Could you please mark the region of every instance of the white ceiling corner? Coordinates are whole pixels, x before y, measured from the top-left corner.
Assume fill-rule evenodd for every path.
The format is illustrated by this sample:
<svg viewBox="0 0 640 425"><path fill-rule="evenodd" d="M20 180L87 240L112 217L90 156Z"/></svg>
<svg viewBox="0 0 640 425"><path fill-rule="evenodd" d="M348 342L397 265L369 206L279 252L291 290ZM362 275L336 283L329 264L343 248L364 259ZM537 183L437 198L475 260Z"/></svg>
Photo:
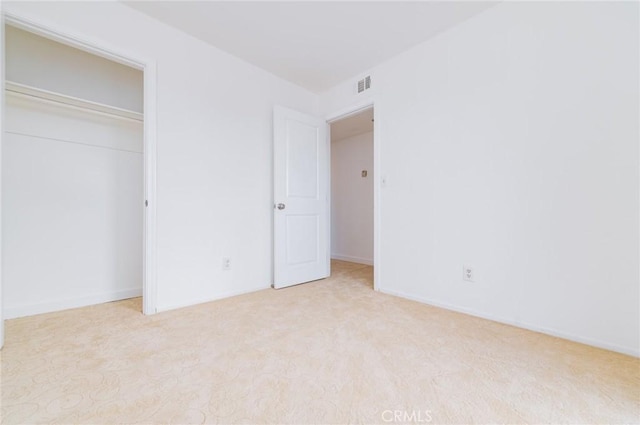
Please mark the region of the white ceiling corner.
<svg viewBox="0 0 640 425"><path fill-rule="evenodd" d="M436 1L408 2L385 1L381 2L361 1L329 2L313 1L283 2L261 1L125 1L129 6L283 78L317 93L321 92L382 62L489 8L497 2L473 1Z"/></svg>

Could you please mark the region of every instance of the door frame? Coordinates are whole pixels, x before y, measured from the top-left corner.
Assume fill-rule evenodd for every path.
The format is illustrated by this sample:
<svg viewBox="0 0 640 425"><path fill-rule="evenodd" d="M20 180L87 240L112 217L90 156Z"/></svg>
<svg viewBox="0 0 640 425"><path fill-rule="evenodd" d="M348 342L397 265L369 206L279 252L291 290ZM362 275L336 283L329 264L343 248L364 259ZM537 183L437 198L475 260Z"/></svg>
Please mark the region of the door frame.
<svg viewBox="0 0 640 425"><path fill-rule="evenodd" d="M146 315L157 313L157 238L156 233L157 223L156 180L157 148L157 99L156 95L157 79L157 70L155 61L106 44L83 34L76 33L48 22L44 23L3 10L1 22L3 33L6 25L10 25L52 40L136 69L143 71L143 132L144 136L143 145L143 153L144 169L143 173L144 199L147 204L143 214L143 294L142 313ZM3 113L5 109L4 90L4 77L0 86L2 93L0 99ZM5 50L4 42L0 47L4 65ZM2 147L2 133L0 133L0 151ZM3 323L4 318L0 317ZM0 288L2 283L0 279Z"/></svg>
<svg viewBox="0 0 640 425"><path fill-rule="evenodd" d="M373 255L374 279L373 286L375 291L380 291L382 287L381 276L381 231L381 189L384 176L380 173L381 169L381 144L382 142L380 129L381 125L380 115L380 102L375 99L370 99L333 112L327 115L325 119L329 128L332 123L356 114L368 109L373 108L374 114L373 160L374 174L376 180L374 184L374 240ZM329 176L331 176L331 167L329 167ZM331 158L329 155L329 165L331 165ZM331 199L331 193L329 193L329 199ZM331 189L331 185L329 185L329 192Z"/></svg>

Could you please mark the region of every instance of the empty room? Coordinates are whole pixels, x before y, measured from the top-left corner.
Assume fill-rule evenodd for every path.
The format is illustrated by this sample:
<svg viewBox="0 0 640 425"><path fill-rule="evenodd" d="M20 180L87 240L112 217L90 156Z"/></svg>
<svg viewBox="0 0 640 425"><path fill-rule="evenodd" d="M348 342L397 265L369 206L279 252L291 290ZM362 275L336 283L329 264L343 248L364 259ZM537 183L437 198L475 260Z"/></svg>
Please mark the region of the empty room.
<svg viewBox="0 0 640 425"><path fill-rule="evenodd" d="M636 1L605 2L437 1L407 2L273 1L0 1L1 246L0 251L0 424L547 424L640 424L640 4Z"/></svg>

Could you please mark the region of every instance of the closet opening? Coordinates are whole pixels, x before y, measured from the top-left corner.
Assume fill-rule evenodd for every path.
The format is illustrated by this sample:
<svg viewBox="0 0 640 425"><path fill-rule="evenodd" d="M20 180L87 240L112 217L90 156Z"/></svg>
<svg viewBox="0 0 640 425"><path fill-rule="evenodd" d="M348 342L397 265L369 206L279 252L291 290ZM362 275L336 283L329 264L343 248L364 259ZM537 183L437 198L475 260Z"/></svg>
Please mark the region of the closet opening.
<svg viewBox="0 0 640 425"><path fill-rule="evenodd" d="M5 62L4 121L2 143L3 318L13 318L119 300L137 298L128 305L149 314L155 312L155 249L153 243L155 231L155 139L154 124L155 101L146 91L155 84L155 74L147 75L148 64L134 62L71 37L24 22L17 18L7 17L5 27ZM154 206L152 215L146 204Z"/></svg>

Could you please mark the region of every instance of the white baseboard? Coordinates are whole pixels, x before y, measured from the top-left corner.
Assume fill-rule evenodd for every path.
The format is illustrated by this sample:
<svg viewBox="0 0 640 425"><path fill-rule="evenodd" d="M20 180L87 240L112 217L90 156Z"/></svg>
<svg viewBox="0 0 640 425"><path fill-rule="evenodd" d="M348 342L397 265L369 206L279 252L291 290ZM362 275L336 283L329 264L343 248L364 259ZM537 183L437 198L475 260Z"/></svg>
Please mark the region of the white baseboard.
<svg viewBox="0 0 640 425"><path fill-rule="evenodd" d="M186 302L164 306L159 306L157 309L157 313L169 311L193 306L236 296L259 291L272 288L268 285L266 286L261 286L248 289L229 291L214 295L213 297L202 298L193 300Z"/></svg>
<svg viewBox="0 0 640 425"><path fill-rule="evenodd" d="M134 289L122 290L99 294L95 294L77 298L51 301L36 304L17 306L4 306L4 319L9 319L22 317L70 309L109 302L142 296L142 288L136 288Z"/></svg>
<svg viewBox="0 0 640 425"><path fill-rule="evenodd" d="M438 301L428 299L423 297L410 295L400 291L378 288L378 291L390 295L396 296L429 305L493 321L517 327L576 342L632 356L636 357L640 357L640 348L626 347L576 335L544 327L492 315Z"/></svg>
<svg viewBox="0 0 640 425"><path fill-rule="evenodd" d="M331 254L331 258L337 260L361 264L369 265L373 266L374 264L372 259L365 259L365 258L349 256L337 254Z"/></svg>

